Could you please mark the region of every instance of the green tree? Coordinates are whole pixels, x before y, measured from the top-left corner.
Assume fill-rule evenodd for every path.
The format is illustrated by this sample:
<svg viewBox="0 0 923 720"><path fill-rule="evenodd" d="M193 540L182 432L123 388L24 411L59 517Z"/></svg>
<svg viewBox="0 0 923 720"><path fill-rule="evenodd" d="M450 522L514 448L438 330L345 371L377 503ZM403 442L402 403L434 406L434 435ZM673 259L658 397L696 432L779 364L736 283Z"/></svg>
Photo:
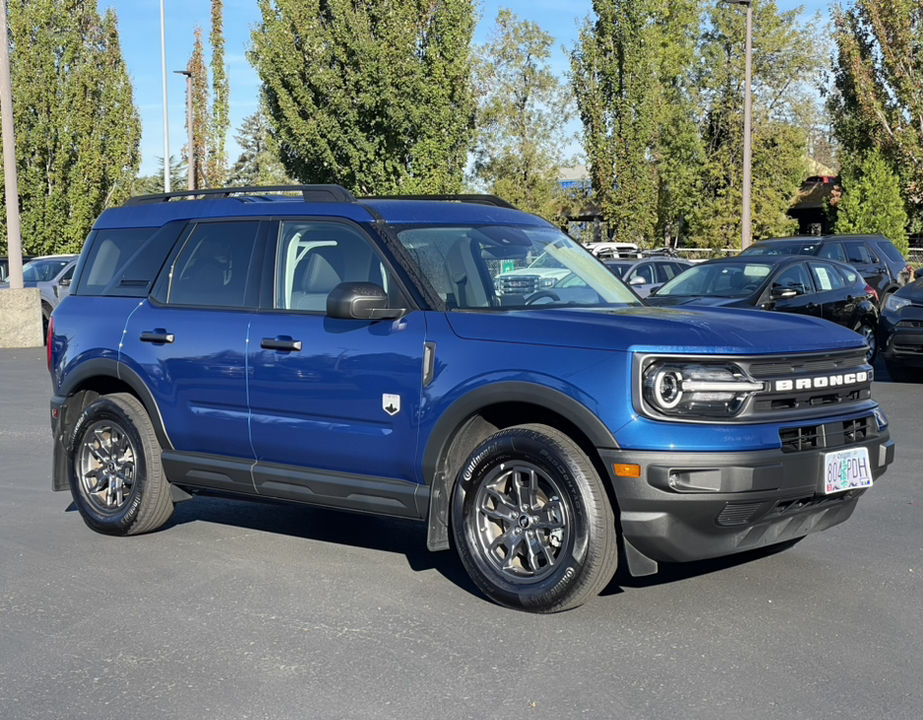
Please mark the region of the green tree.
<svg viewBox="0 0 923 720"><path fill-rule="evenodd" d="M91 0L31 0L8 4L12 75L23 245L24 252L32 254L79 251L96 217L107 207L120 203L128 196L139 164L140 120L132 98L132 86L122 58L115 12L109 10L101 17Z"/></svg>
<svg viewBox="0 0 923 720"><path fill-rule="evenodd" d="M607 223L609 236L646 244L655 231L658 190L654 165L650 160L651 149L656 143L656 102L657 92L656 57L652 49L657 47L656 23L651 21L663 4L657 0L592 0L596 21L587 20L582 28L577 45L571 52L572 81L583 126L584 146L587 155L594 196Z"/></svg>
<svg viewBox="0 0 923 720"><path fill-rule="evenodd" d="M568 140L565 130L573 100L572 93L552 72L548 64L554 39L533 22L519 20L510 10L500 9L495 28L487 44L477 49L476 56L483 59L476 64L475 81L479 103L477 144L474 156L474 173L476 178L487 185L488 191L502 197L520 208L560 223L567 198L558 183L559 171L564 161L562 151Z"/></svg>
<svg viewBox="0 0 923 720"><path fill-rule="evenodd" d="M821 45L814 24L801 25L798 10L780 12L774 0L753 0L753 93L751 217L753 239L791 233L797 226L786 214L807 171L808 128L815 117L816 101L812 99L813 85L822 68L822 57L815 49ZM702 36L697 84L700 93L703 122L701 128L704 150L700 198L690 219L690 239L694 244L713 247L739 247L742 196L743 114L745 71L745 10L721 4L709 11L706 31Z"/></svg>
<svg viewBox="0 0 923 720"><path fill-rule="evenodd" d="M292 180L287 175L279 157L278 146L271 134L269 123L262 108L244 119L235 138L241 148L241 153L230 172L228 183L232 186L274 186L292 184Z"/></svg>
<svg viewBox="0 0 923 720"><path fill-rule="evenodd" d="M190 119L187 113L187 137L191 139L192 147L186 146L184 150L184 161L193 165L193 188L206 188L212 185L219 186L221 181L213 179L206 174L209 168L209 135L211 124L211 116L208 105L208 77L204 57L204 50L202 40L202 29L195 25L193 52L187 64L186 72L190 74L191 82L187 84L187 92L192 92L191 133L189 126Z"/></svg>
<svg viewBox="0 0 923 720"><path fill-rule="evenodd" d="M450 193L460 191L473 134L475 105L471 90L471 40L475 23L473 0L258 0L263 20L253 31L250 58L261 79L263 95L287 172L305 183L338 183L359 194L418 193Z"/></svg>
<svg viewBox="0 0 923 720"><path fill-rule="evenodd" d="M212 0L212 24L210 36L211 51L212 105L210 123L208 128L207 157L205 175L213 186L220 186L225 183L227 175L227 157L225 147L226 136L230 126L229 111L229 88L224 59L223 6L222 0Z"/></svg>
<svg viewBox="0 0 923 720"><path fill-rule="evenodd" d="M164 165L163 157L157 157L159 171L151 175L145 176L137 176L132 183L131 195L159 194L164 192L164 175L163 171ZM187 173L187 167L182 160L171 156L170 172L171 184L171 190L176 190L186 187Z"/></svg>
<svg viewBox="0 0 923 720"><path fill-rule="evenodd" d="M898 176L890 169L879 150L874 149L858 162L846 164L841 175L842 192L835 207L836 233L879 233L891 239L905 256L908 251L907 226L908 218L901 195Z"/></svg>
<svg viewBox="0 0 923 720"><path fill-rule="evenodd" d="M834 34L837 50L834 66L835 91L828 101L837 137L847 154L862 156L874 148L880 148L882 157L897 174L900 189L914 232L923 231L923 94L920 89L923 76L923 5L917 0L853 0L848 6L834 5Z"/></svg>

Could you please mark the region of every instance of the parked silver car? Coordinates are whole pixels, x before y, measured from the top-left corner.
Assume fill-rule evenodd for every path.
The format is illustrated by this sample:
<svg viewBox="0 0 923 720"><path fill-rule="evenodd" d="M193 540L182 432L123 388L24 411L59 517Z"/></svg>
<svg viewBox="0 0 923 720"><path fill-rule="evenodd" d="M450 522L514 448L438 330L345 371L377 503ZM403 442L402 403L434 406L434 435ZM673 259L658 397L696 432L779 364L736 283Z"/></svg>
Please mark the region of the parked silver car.
<svg viewBox="0 0 923 720"><path fill-rule="evenodd" d="M69 294L71 281L77 263L78 255L48 255L34 258L23 265L23 275L24 287L30 288L35 287L40 288L43 319L43 331L46 336L49 320L54 309L64 297ZM5 282L0 282L0 288L9 287L8 277Z"/></svg>

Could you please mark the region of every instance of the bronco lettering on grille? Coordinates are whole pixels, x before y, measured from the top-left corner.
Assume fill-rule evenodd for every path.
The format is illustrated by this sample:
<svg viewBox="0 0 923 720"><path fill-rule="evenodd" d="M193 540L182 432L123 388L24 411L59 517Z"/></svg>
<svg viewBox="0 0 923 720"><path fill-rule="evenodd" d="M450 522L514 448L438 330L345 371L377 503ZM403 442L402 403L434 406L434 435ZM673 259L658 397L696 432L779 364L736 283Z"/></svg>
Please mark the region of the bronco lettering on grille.
<svg viewBox="0 0 923 720"><path fill-rule="evenodd" d="M809 378L801 378L793 380L777 380L774 384L774 391L780 392L828 388L853 385L868 382L870 378L867 371Z"/></svg>

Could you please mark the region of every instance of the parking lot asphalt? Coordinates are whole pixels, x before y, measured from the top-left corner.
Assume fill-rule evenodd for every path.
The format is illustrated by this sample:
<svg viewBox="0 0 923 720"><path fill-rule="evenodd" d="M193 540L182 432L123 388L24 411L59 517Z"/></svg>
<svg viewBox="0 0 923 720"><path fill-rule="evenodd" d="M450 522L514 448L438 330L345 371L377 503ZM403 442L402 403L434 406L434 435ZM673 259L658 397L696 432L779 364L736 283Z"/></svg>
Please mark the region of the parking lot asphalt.
<svg viewBox="0 0 923 720"><path fill-rule="evenodd" d="M923 386L892 384L881 367L873 391L890 417L897 459L845 524L806 539L793 549L666 568L652 578L632 579L619 574L603 595L576 611L536 617L494 606L480 596L452 553L427 553L423 525L308 508L200 498L181 504L165 529L139 538L111 538L92 533L69 507L70 497L50 490L51 438L48 417L49 382L43 350L0 350L0 719L177 719L557 718L812 720L919 720L923 706L923 498L921 491Z"/></svg>

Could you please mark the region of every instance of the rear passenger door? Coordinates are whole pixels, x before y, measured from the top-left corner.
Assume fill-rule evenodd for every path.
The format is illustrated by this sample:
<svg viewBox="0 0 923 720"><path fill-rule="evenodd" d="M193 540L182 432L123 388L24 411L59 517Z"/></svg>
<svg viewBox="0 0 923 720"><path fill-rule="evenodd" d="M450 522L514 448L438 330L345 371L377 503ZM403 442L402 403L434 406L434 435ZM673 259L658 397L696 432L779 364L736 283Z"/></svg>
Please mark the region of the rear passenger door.
<svg viewBox="0 0 923 720"><path fill-rule="evenodd" d="M264 284L276 288L265 309L253 318L249 348L251 428L257 463L253 474L259 493L319 504L403 516L420 516L413 502L419 478L416 466L418 421L422 394L425 323L424 312L411 312L399 320L374 321L334 319L326 315L326 297L340 282L372 282L388 291L392 307L408 307L403 293L371 238L359 226L334 219L282 220L278 225L273 272L264 274Z"/></svg>
<svg viewBox="0 0 923 720"><path fill-rule="evenodd" d="M822 306L822 317L840 325L848 326L851 318L860 299L850 294L845 281L835 266L818 260L813 260L808 263L816 289L816 301Z"/></svg>
<svg viewBox="0 0 923 720"><path fill-rule="evenodd" d="M261 222L252 220L197 223L190 227L170 257L149 298L140 303L127 322L119 359L140 375L153 394L175 453L165 453L164 458L170 479L240 492L254 492L249 470L254 457L250 443L246 373L248 328L259 297L259 269L263 258L259 242Z"/></svg>

